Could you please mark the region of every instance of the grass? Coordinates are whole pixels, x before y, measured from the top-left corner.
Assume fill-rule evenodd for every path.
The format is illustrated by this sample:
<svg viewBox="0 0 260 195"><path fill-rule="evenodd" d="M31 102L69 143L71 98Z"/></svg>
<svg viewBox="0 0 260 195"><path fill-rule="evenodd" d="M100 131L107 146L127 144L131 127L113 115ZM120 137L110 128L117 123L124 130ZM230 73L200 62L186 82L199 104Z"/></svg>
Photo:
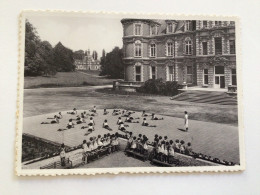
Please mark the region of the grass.
<svg viewBox="0 0 260 195"><path fill-rule="evenodd" d="M42 76L34 77L25 77L24 80L24 88L26 89L41 88L48 88L69 87L74 87L87 86L108 85L112 84L113 80L102 77L98 77L97 75L97 71L88 71L88 75L81 72L58 72L55 76L47 77Z"/></svg>

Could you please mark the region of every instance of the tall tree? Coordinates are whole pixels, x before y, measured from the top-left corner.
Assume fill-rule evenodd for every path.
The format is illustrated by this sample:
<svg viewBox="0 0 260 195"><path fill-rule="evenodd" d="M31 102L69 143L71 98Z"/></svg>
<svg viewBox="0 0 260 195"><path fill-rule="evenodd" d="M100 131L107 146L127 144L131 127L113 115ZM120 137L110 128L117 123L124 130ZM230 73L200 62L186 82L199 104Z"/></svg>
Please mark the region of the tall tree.
<svg viewBox="0 0 260 195"><path fill-rule="evenodd" d="M115 47L112 51L106 54L105 58L105 60L102 55L101 61L102 61L102 57L104 60L102 63L102 69L101 74L104 75L108 75L112 78L123 78L124 69L123 60L123 51L119 47Z"/></svg>
<svg viewBox="0 0 260 195"><path fill-rule="evenodd" d="M61 42L59 42L54 48L54 61L56 68L57 71L64 72L74 71L75 69L74 61L73 56L73 51L69 49L64 46L63 46Z"/></svg>
<svg viewBox="0 0 260 195"><path fill-rule="evenodd" d="M83 50L80 50L73 52L73 57L74 59L83 60L84 56L85 55Z"/></svg>

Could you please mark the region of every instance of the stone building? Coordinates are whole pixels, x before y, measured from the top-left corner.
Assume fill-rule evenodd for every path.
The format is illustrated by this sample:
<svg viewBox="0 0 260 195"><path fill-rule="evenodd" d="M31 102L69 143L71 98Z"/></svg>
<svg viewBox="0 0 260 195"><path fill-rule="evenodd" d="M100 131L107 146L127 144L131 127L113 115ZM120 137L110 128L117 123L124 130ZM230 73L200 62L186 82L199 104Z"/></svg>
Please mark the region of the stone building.
<svg viewBox="0 0 260 195"><path fill-rule="evenodd" d="M143 82L149 79L154 79L161 78L165 81L176 81L181 84L186 84L189 86L195 86L215 88L226 88L231 85L236 86L236 73L235 28L235 23L231 21L198 21L187 20L183 21L173 20L160 20L138 19L122 19L121 22L123 26L123 42L125 73L125 81L132 82Z"/></svg>
<svg viewBox="0 0 260 195"><path fill-rule="evenodd" d="M91 56L90 50L86 50L88 51L85 51L84 56L80 59L74 59L74 65L75 65L77 70L101 70L101 68L100 61L96 59L93 59L92 54Z"/></svg>

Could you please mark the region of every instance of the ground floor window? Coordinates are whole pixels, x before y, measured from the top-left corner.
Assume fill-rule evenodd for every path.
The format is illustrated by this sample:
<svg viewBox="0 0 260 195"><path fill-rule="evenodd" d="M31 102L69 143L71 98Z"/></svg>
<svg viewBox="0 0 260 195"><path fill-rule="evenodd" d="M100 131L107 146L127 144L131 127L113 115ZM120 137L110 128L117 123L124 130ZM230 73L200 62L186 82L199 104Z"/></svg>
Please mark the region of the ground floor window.
<svg viewBox="0 0 260 195"><path fill-rule="evenodd" d="M207 85L208 85L208 69L204 69L203 73L204 71L204 84Z"/></svg>
<svg viewBox="0 0 260 195"><path fill-rule="evenodd" d="M151 68L151 77L152 79L156 79L156 68L157 67L153 66Z"/></svg>
<svg viewBox="0 0 260 195"><path fill-rule="evenodd" d="M236 73L236 69L232 69L232 85L237 85Z"/></svg>
<svg viewBox="0 0 260 195"><path fill-rule="evenodd" d="M187 66L187 77L186 82L188 83L192 83L192 66Z"/></svg>
<svg viewBox="0 0 260 195"><path fill-rule="evenodd" d="M168 66L169 77L169 81L174 81L174 67L172 66Z"/></svg>
<svg viewBox="0 0 260 195"><path fill-rule="evenodd" d="M135 66L135 80L140 82L141 80L141 66Z"/></svg>

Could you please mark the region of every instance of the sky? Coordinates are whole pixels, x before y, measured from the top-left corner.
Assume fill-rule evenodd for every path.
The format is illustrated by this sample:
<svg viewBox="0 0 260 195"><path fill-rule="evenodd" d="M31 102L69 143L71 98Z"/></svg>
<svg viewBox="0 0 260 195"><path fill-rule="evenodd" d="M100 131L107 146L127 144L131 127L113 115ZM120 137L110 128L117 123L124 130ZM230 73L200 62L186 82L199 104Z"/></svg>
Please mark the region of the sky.
<svg viewBox="0 0 260 195"><path fill-rule="evenodd" d="M35 27L42 41L46 40L54 47L59 41L66 47L70 48L74 51L79 50L86 50L90 49L91 51L96 50L98 53L98 57L101 57L103 48L108 53L116 46L121 48L123 44L122 39L123 34L123 30L122 25L120 21L123 18L114 18L102 17L86 16L82 17L74 16L76 17L70 15L69 17L63 16L47 16L36 15L32 16L27 16L28 21Z"/></svg>

